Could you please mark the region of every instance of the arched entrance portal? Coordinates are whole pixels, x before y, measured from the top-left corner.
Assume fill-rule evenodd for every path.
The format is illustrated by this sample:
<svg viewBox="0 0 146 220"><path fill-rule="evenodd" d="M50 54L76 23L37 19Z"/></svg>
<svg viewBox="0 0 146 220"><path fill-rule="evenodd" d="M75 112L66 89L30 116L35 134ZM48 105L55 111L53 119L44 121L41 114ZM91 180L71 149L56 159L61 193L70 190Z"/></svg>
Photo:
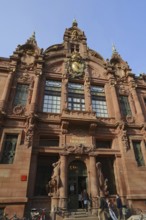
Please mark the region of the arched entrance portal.
<svg viewBox="0 0 146 220"><path fill-rule="evenodd" d="M78 206L80 205L79 204L78 200L79 194L85 189L87 189L87 171L85 163L79 160L74 160L69 164L68 171L68 197L69 201L68 206L69 209L73 209L82 208Z"/></svg>

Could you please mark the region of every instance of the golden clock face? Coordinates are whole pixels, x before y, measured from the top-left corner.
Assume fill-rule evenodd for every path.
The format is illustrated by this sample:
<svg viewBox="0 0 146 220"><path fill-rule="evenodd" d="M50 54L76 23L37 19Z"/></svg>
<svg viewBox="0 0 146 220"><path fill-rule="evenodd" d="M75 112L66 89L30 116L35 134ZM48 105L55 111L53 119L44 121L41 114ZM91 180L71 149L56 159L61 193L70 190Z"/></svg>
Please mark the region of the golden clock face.
<svg viewBox="0 0 146 220"><path fill-rule="evenodd" d="M72 66L72 70L75 72L81 72L83 67L82 68L82 64L78 62L73 62L71 66Z"/></svg>

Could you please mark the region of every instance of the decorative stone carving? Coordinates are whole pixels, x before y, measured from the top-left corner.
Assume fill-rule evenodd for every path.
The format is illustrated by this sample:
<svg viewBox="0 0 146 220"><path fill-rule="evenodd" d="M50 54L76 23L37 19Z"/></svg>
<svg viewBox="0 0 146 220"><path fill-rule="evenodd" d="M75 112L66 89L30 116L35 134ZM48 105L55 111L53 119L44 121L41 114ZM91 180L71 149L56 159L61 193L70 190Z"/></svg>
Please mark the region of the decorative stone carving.
<svg viewBox="0 0 146 220"><path fill-rule="evenodd" d="M62 118L66 117L69 118L81 119L83 118L84 120L89 119L89 120L92 119L96 119L96 112L84 111L75 111L77 110L72 111L67 109L64 109L62 113Z"/></svg>
<svg viewBox="0 0 146 220"><path fill-rule="evenodd" d="M73 30L71 33L71 40L76 41L78 41L79 37L77 30Z"/></svg>
<svg viewBox="0 0 146 220"><path fill-rule="evenodd" d="M77 78L83 76L86 66L84 61L80 54L80 53L75 51L72 55L71 58L70 57L66 63L66 67L68 72L69 72L69 76L73 78Z"/></svg>
<svg viewBox="0 0 146 220"><path fill-rule="evenodd" d="M19 81L26 82L31 81L31 78L29 74L25 72L20 75L19 73L19 76L17 80Z"/></svg>
<svg viewBox="0 0 146 220"><path fill-rule="evenodd" d="M90 124L89 133L91 134L95 134L96 129L97 125L96 123L92 123Z"/></svg>
<svg viewBox="0 0 146 220"><path fill-rule="evenodd" d="M126 124L122 121L120 122L119 123L119 135L121 136L121 140L123 144L123 146L126 152L130 149L130 145L129 140L127 133L126 129L125 131L126 127L125 128Z"/></svg>
<svg viewBox="0 0 146 220"><path fill-rule="evenodd" d="M32 126L28 128L25 135L25 145L28 147L32 146L33 139L34 131L34 126L33 128Z"/></svg>
<svg viewBox="0 0 146 220"><path fill-rule="evenodd" d="M13 114L18 115L23 115L25 111L25 107L21 106L22 105L18 105L14 107L13 110Z"/></svg>
<svg viewBox="0 0 146 220"><path fill-rule="evenodd" d="M126 121L129 123L134 123L134 117L131 115L127 115L126 117Z"/></svg>
<svg viewBox="0 0 146 220"><path fill-rule="evenodd" d="M25 141L25 145L28 147L32 146L33 139L35 126L35 122L38 116L36 114L32 113L31 114L27 116L26 125Z"/></svg>
<svg viewBox="0 0 146 220"><path fill-rule="evenodd" d="M122 136L121 137L123 145L126 151L128 151L130 148L129 141L127 135L127 131L124 130L122 133Z"/></svg>
<svg viewBox="0 0 146 220"><path fill-rule="evenodd" d="M90 80L89 76L85 75L85 80L84 78L85 82L86 91L90 94L89 91L90 93Z"/></svg>
<svg viewBox="0 0 146 220"><path fill-rule="evenodd" d="M68 128L69 122L67 121L62 121L61 128L62 134L64 134L68 133Z"/></svg>
<svg viewBox="0 0 146 220"><path fill-rule="evenodd" d="M69 153L78 154L86 154L91 152L94 151L94 146L86 146L82 144L80 144L76 145L72 146L74 145L66 145L64 149L66 151Z"/></svg>

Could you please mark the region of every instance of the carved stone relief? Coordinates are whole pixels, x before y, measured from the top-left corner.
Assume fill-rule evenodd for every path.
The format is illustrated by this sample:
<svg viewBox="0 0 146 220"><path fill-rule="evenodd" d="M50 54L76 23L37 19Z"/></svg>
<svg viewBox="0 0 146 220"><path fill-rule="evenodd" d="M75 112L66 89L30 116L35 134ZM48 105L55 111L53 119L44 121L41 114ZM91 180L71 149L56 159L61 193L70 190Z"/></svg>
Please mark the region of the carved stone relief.
<svg viewBox="0 0 146 220"><path fill-rule="evenodd" d="M78 144L76 145L72 146L74 145L66 145L64 148L64 150L68 152L68 153L79 154L86 154L94 151L94 146L86 146L82 144Z"/></svg>
<svg viewBox="0 0 146 220"><path fill-rule="evenodd" d="M23 115L25 112L25 107L21 106L22 105L18 105L14 107L13 110L13 114L16 115Z"/></svg>

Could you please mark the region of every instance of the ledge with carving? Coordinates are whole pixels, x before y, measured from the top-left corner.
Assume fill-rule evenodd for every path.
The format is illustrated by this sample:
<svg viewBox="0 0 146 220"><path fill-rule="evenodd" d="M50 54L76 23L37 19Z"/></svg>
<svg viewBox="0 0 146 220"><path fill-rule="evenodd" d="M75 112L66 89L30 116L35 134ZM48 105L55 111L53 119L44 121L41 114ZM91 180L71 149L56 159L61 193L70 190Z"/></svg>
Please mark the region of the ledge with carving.
<svg viewBox="0 0 146 220"><path fill-rule="evenodd" d="M101 149L97 148L99 149L96 148L93 153L92 151L89 155L92 156L105 155L109 155L119 157L121 157L121 154L119 150L108 148L104 149Z"/></svg>
<svg viewBox="0 0 146 220"><path fill-rule="evenodd" d="M54 113L50 113L38 112L37 114L39 119L42 121L46 121L44 122L50 121L48 122L53 121L60 122L61 116L60 114Z"/></svg>
<svg viewBox="0 0 146 220"><path fill-rule="evenodd" d="M105 118L99 117L97 117L97 120L96 120L98 124L99 125L109 126L112 127L110 126L115 127L117 126L117 122L115 118L111 118L107 117L108 118L103 117Z"/></svg>
<svg viewBox="0 0 146 220"><path fill-rule="evenodd" d="M51 147L38 146L33 148L33 153L39 153L37 152L42 153L54 153L58 154L62 153L62 148L60 147L53 147L49 146Z"/></svg>
<svg viewBox="0 0 146 220"><path fill-rule="evenodd" d="M87 154L93 152L94 152L95 146L91 145L93 146L87 146L83 144L75 144L77 145L66 144L63 149L65 153L72 154Z"/></svg>
<svg viewBox="0 0 146 220"><path fill-rule="evenodd" d="M83 111L78 111L74 110L64 109L61 116L61 119L65 119L76 120L80 120L89 121L94 120L95 122L96 118L96 114L95 112Z"/></svg>

